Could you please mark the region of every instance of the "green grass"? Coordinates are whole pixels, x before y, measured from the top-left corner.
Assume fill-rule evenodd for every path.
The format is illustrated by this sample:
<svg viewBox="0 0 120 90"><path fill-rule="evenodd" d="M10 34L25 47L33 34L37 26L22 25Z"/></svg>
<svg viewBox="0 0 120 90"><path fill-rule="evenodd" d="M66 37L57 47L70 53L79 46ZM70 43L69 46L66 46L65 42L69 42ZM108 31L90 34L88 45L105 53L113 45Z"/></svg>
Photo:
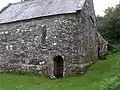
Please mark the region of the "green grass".
<svg viewBox="0 0 120 90"><path fill-rule="evenodd" d="M44 76L27 75L21 75L5 74L0 74L0 90L98 90L101 84L101 81L105 79L107 77L111 76L115 71L116 67L114 67L119 60L120 62L120 53L114 53L116 54L109 55L107 60L103 61L97 61L84 76L78 76L66 77L62 79L51 80Z"/></svg>

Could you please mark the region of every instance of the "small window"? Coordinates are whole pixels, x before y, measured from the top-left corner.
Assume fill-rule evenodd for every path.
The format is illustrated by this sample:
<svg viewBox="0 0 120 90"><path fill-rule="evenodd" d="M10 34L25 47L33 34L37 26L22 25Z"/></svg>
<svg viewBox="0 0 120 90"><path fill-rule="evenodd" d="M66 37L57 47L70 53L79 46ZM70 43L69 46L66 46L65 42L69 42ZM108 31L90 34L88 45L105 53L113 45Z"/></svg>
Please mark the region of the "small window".
<svg viewBox="0 0 120 90"><path fill-rule="evenodd" d="M42 44L45 44L46 40L46 29L45 25L42 29L42 33L40 34L42 34L41 41Z"/></svg>
<svg viewBox="0 0 120 90"><path fill-rule="evenodd" d="M90 16L90 20L91 20L93 24L95 23L92 17L93 16Z"/></svg>

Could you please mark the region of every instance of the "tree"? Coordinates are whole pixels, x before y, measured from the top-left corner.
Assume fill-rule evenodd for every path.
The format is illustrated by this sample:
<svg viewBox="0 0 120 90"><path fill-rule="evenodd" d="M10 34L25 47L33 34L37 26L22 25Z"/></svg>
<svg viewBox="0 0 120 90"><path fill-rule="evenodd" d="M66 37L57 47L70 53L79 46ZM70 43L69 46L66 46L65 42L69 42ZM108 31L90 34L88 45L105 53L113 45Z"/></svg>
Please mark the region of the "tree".
<svg viewBox="0 0 120 90"><path fill-rule="evenodd" d="M109 8L105 10L105 16L103 17L97 16L97 22L98 20L97 27L98 25L98 30L109 43L116 43L120 42L120 5L118 5L114 8L112 7L110 8L109 6Z"/></svg>

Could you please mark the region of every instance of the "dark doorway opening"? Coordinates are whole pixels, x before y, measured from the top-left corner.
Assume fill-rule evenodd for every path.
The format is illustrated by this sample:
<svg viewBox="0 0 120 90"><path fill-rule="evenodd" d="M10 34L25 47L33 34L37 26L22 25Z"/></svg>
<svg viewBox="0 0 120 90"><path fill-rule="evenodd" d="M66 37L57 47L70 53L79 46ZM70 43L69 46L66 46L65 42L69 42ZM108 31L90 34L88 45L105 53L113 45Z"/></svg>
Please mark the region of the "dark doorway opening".
<svg viewBox="0 0 120 90"><path fill-rule="evenodd" d="M98 47L98 57L100 60L100 47Z"/></svg>
<svg viewBox="0 0 120 90"><path fill-rule="evenodd" d="M60 56L56 56L54 59L54 75L56 78L60 78L63 77L63 58Z"/></svg>

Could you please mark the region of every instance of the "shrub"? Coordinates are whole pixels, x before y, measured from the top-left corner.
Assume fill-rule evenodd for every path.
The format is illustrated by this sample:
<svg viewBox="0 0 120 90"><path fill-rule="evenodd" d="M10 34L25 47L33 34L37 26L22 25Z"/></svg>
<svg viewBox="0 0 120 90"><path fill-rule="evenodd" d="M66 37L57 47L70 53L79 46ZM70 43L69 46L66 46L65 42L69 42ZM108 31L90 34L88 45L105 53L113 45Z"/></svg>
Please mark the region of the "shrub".
<svg viewBox="0 0 120 90"><path fill-rule="evenodd" d="M119 72L120 69L119 64L120 66L120 61L119 61L115 64L117 65L112 66L115 68L115 72L109 77L106 77L101 83L99 90L120 90L120 70Z"/></svg>
<svg viewBox="0 0 120 90"><path fill-rule="evenodd" d="M120 52L120 44L110 44L109 42L108 49L108 50L112 52L112 53L119 52Z"/></svg>

